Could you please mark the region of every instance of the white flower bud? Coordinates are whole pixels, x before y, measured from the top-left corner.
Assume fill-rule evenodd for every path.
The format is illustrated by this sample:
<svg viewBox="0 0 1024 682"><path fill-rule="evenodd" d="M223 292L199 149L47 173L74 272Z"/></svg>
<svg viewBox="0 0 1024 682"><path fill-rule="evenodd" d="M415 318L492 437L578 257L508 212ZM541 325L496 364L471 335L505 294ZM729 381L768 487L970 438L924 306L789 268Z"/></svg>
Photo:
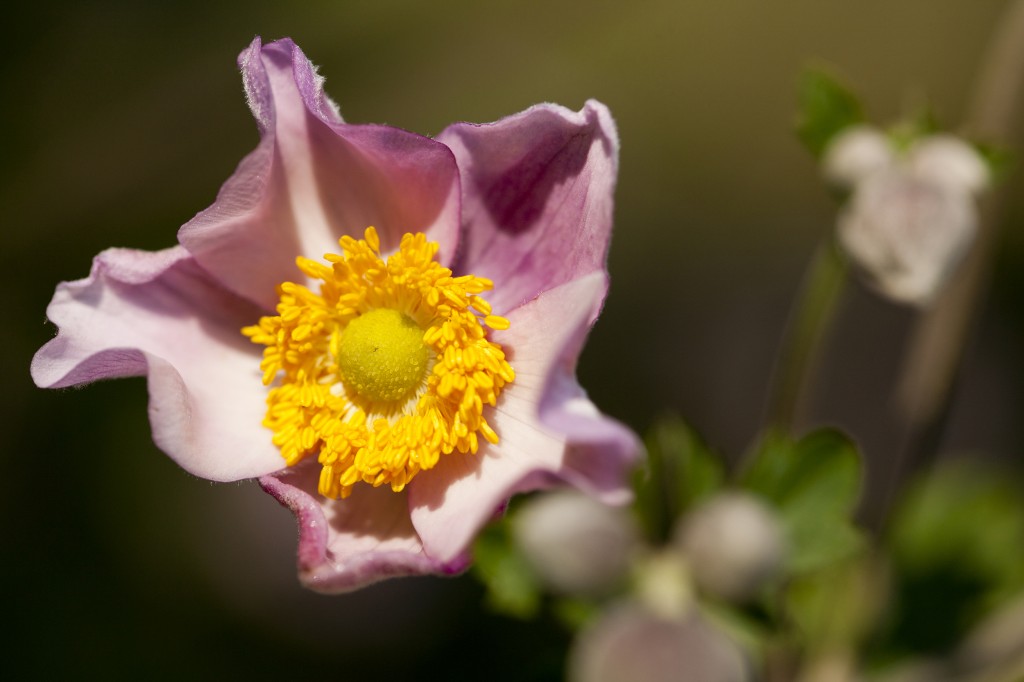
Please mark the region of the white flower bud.
<svg viewBox="0 0 1024 682"><path fill-rule="evenodd" d="M840 186L851 187L880 171L887 169L894 163L894 154L887 136L877 129L866 125L858 125L847 128L835 136L825 149L822 163L824 175L829 182Z"/></svg>
<svg viewBox="0 0 1024 682"><path fill-rule="evenodd" d="M711 593L730 600L742 600L750 596L779 570L785 555L785 542L782 528L773 511L753 496L742 493L725 493L710 500L687 517L676 533L676 542L688 559L696 584Z"/></svg>
<svg viewBox="0 0 1024 682"><path fill-rule="evenodd" d="M907 154L906 165L909 171L918 178L940 184L954 191L965 191L976 195L989 184L990 174L987 164L975 149L961 139L949 134L940 134L923 138L913 145Z"/></svg>
<svg viewBox="0 0 1024 682"><path fill-rule="evenodd" d="M611 608L578 636L570 653L568 677L571 682L742 682L752 679L739 648L722 633L712 628L695 614L683 619L670 619L653 614L642 606L630 603L621 603Z"/></svg>
<svg viewBox="0 0 1024 682"><path fill-rule="evenodd" d="M533 498L521 509L514 521L514 536L530 565L549 588L556 592L567 594L592 595L605 593L621 583L629 572L631 559L638 545L638 531L625 510L607 506L577 491L560 491Z"/></svg>
<svg viewBox="0 0 1024 682"><path fill-rule="evenodd" d="M839 243L865 274L870 284L896 301L925 306L933 299L954 267L961 259L972 241L977 225L977 210L971 195L963 189L952 189L948 185L923 178L902 167L877 174L858 185L849 204L840 216L837 228Z"/></svg>

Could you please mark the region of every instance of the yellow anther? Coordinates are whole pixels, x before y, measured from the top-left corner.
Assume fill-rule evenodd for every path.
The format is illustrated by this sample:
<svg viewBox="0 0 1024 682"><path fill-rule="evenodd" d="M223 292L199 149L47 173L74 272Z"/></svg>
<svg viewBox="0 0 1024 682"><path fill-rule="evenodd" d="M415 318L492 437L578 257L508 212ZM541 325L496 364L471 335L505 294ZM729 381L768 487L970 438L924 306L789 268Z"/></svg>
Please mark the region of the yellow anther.
<svg viewBox="0 0 1024 682"><path fill-rule="evenodd" d="M370 226L365 231L365 241L375 253L380 253L380 243L378 234L374 227Z"/></svg>
<svg viewBox="0 0 1024 682"><path fill-rule="evenodd" d="M487 315L484 321L487 326L496 330L505 330L509 328L510 322L505 318L493 315Z"/></svg>

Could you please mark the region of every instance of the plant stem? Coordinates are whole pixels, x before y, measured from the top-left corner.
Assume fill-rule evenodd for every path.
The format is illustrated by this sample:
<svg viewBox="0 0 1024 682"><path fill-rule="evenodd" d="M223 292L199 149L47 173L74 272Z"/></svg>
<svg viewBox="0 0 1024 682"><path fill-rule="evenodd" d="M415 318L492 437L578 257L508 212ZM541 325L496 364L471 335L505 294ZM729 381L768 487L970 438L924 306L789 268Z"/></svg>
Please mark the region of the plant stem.
<svg viewBox="0 0 1024 682"><path fill-rule="evenodd" d="M784 433L793 433L818 367L822 342L833 318L846 278L846 264L831 239L827 239L819 247L809 266L786 333L777 366L769 409L769 426Z"/></svg>

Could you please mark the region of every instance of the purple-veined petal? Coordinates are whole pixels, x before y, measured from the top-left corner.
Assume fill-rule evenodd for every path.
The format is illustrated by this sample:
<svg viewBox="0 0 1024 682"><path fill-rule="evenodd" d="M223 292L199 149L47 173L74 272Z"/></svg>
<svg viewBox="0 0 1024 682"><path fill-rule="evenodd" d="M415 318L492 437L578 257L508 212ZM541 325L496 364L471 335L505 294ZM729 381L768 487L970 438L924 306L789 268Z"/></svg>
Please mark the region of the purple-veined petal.
<svg viewBox="0 0 1024 682"><path fill-rule="evenodd" d="M298 565L300 578L307 587L322 592L335 593L353 590L390 577L423 574L455 574L465 569L469 560L463 555L444 562L427 557L409 516L407 493L393 493L388 486L376 488L366 485L357 486L346 500L327 500L317 493L319 467L312 461L260 479L261 487L295 514L299 528Z"/></svg>
<svg viewBox="0 0 1024 682"><path fill-rule="evenodd" d="M461 123L450 126L436 138L450 147L457 158L462 181L464 233L457 270L488 278L499 284L487 298L500 315L535 297L539 293L592 272L604 271L612 221L612 196L617 175L618 141L615 125L606 107L590 100L579 113L553 104L537 105L521 113L487 125Z"/></svg>
<svg viewBox="0 0 1024 682"><path fill-rule="evenodd" d="M221 189L214 204L181 228L178 240L230 289L270 310L277 304L276 285L302 278L294 263L297 255L319 260L327 252L338 253L337 239L344 234L360 236L370 224L377 228L384 252L396 248L402 233L421 231L440 244L440 262L449 264L459 246L459 176L452 153L442 144L415 134L387 126L345 124L322 90L323 80L299 48L288 39L263 46L258 38L238 57L248 101L261 133L261 141Z"/></svg>
<svg viewBox="0 0 1024 682"><path fill-rule="evenodd" d="M421 473L408 487L412 521L429 555L443 562L464 552L475 533L516 493L568 483L611 503L625 503L630 497L625 485L628 471L640 450L635 436L623 426L599 413L576 383L574 371L581 344L600 309L607 287L604 273L595 273L555 288L507 314L512 326L494 337L504 346L516 371L516 381L507 388L487 418L501 438L497 445L483 444L477 455L444 455L435 469Z"/></svg>
<svg viewBox="0 0 1024 682"><path fill-rule="evenodd" d="M38 386L56 388L116 377L148 375L149 413L155 443L188 471L204 478L223 481L259 476L280 468L282 460L261 423L266 408L259 364L260 351L240 334L241 327L258 319L260 312L255 305L221 288L180 246L157 252L111 249L96 257L89 278L59 285L46 314L59 328L59 334L37 352L32 364L32 375Z"/></svg>

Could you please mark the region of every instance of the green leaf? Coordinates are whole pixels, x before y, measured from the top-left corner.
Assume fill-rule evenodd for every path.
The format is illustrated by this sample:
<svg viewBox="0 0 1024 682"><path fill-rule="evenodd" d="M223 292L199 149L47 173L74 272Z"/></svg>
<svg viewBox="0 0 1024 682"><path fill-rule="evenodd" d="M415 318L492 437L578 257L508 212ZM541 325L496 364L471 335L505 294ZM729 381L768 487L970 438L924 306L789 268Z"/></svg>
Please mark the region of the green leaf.
<svg viewBox="0 0 1024 682"><path fill-rule="evenodd" d="M637 470L634 479L637 509L641 521L652 541L661 542L668 538L675 522L684 512L722 488L725 478L725 467L721 458L707 448L693 430L677 416L669 416L658 421L650 430L646 439L647 457L646 465Z"/></svg>
<svg viewBox="0 0 1024 682"><path fill-rule="evenodd" d="M888 132L889 139L894 148L905 152L915 143L921 139L941 132L942 128L932 107L926 104L919 107L914 113L890 128Z"/></svg>
<svg viewBox="0 0 1024 682"><path fill-rule="evenodd" d="M766 435L759 452L741 475L740 485L765 499L776 507L785 530L788 546L786 568L791 574L812 571L853 555L863 546L863 536L852 524L851 517L859 497L861 478L861 461L856 447L846 436L835 430L818 430L797 441L777 434Z"/></svg>
<svg viewBox="0 0 1024 682"><path fill-rule="evenodd" d="M910 488L897 508L885 539L893 575L893 607L888 628L876 645L875 657L885 661L908 655L930 655L948 651L993 610L1024 588L1024 483L1020 476L976 461L946 461Z"/></svg>
<svg viewBox="0 0 1024 682"><path fill-rule="evenodd" d="M473 548L474 559L472 573L487 589L487 605L501 613L523 619L530 619L538 612L541 602L542 589L539 581L513 541L509 517L507 515L489 526L480 534Z"/></svg>
<svg viewBox="0 0 1024 682"><path fill-rule="evenodd" d="M790 623L794 626L800 642L811 651L856 649L855 644L872 631L886 605L885 572L865 553L853 560L836 562L827 567L800 577L789 584L784 595L786 612Z"/></svg>
<svg viewBox="0 0 1024 682"><path fill-rule="evenodd" d="M799 113L796 129L797 136L816 158L820 158L830 140L843 129L863 121L864 117L862 106L856 95L835 76L822 68L807 68L801 75L798 87Z"/></svg>
<svg viewBox="0 0 1024 682"><path fill-rule="evenodd" d="M1017 160L1013 152L1002 146L981 142L974 142L973 145L978 154L982 157L989 169L993 184L1002 182L1017 166Z"/></svg>
<svg viewBox="0 0 1024 682"><path fill-rule="evenodd" d="M734 605L715 601L711 599L704 599L699 604L702 615L741 646L754 660L760 660L770 640L772 632L768 624L752 616L748 613Z"/></svg>
<svg viewBox="0 0 1024 682"><path fill-rule="evenodd" d="M552 610L555 616L569 629L575 631L580 629L597 619L601 612L601 607L592 601L577 598L563 597L553 601Z"/></svg>
<svg viewBox="0 0 1024 682"><path fill-rule="evenodd" d="M944 566L955 566L959 572L969 572L984 582L988 590L1004 596L1024 588L1024 482L1017 476L976 463L951 462L945 464L913 488L897 511L887 540L892 553L902 571L918 574L936 570Z"/></svg>

